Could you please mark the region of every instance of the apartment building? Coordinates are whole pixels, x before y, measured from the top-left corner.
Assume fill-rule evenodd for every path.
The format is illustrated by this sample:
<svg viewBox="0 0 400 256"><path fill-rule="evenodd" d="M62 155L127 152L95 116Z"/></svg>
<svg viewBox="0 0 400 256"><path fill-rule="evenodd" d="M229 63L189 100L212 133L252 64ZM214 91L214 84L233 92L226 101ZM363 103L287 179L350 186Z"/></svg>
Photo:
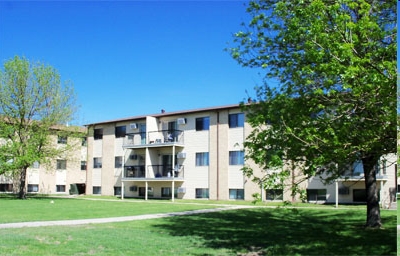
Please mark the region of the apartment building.
<svg viewBox="0 0 400 256"><path fill-rule="evenodd" d="M79 193L85 193L86 179L86 165L87 153L86 138L82 138L62 136L52 135L51 140L54 147L62 148L68 145L72 147L72 150L66 151L64 155L47 163L43 163L35 162L27 171L26 186L26 190L28 193L51 194L69 194L71 185L79 191L73 191ZM19 187L18 182L18 178L14 178L10 175L4 174L0 176L0 193L13 193L18 192ZM86 128L82 127L78 127L79 132L85 135L86 133Z"/></svg>
<svg viewBox="0 0 400 256"><path fill-rule="evenodd" d="M244 163L244 153L243 142L250 128L245 121L245 116L237 105L226 106L177 112L163 112L155 115L141 116L98 123L88 125L89 134L88 141L88 147L87 194L120 195L124 197L159 198L177 198L184 199L205 198L222 200L231 199L241 199L252 200L252 194L260 190L257 186L243 176L241 169Z"/></svg>
<svg viewBox="0 0 400 256"><path fill-rule="evenodd" d="M243 175L241 169L245 163L243 141L252 130L238 104L232 105L174 112L163 112L156 114L139 116L96 123L87 125L88 131L88 156L86 194L118 195L122 197L180 199L253 200L253 193L261 194L263 200L292 200L290 189L265 190ZM300 188L307 192L307 200L311 202L324 203L344 203L365 202L365 188L361 163L356 163L339 179L335 183L326 185L317 176L300 184ZM384 156L377 166L377 184L382 203L392 200L396 185L396 155ZM295 174L286 184L302 179ZM249 162L245 162L257 171L257 166ZM255 172L261 176L262 169ZM299 200L298 195L294 200Z"/></svg>
<svg viewBox="0 0 400 256"><path fill-rule="evenodd" d="M257 193L265 200L300 200L300 194L292 199L290 185L304 178L293 168L291 176L285 183L287 189L263 189L250 179L244 176L241 170L244 164L249 165L254 169L257 176L262 177L263 171L250 161L245 162L243 144L252 129L246 121L246 117L237 104L232 105L173 112L163 112L156 114L139 116L102 122L88 125L80 131L88 136L82 142L80 138L52 136L55 147L62 147L68 144L78 145L67 156L55 159L49 164L36 163L28 169L27 182L27 192L32 193L55 194L81 193L141 198L239 200L253 200L253 194ZM331 184L324 184L320 177L313 177L299 184L299 188L306 192L306 201L320 203L362 203L366 200L362 164L355 163L344 171L344 175ZM376 166L377 182L381 204L385 207L395 200L397 184L397 156L393 154L382 157ZM12 178L5 175L0 175L0 192L13 192L17 189ZM266 170L266 172L273 172L278 170Z"/></svg>

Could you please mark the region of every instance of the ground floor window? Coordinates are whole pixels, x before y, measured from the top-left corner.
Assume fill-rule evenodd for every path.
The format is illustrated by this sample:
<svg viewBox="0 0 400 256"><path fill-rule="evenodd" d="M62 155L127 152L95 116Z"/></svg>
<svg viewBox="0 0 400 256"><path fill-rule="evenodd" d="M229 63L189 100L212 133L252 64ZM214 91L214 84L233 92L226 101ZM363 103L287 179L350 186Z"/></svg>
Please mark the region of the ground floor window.
<svg viewBox="0 0 400 256"><path fill-rule="evenodd" d="M101 194L101 186L93 186L93 194Z"/></svg>
<svg viewBox="0 0 400 256"><path fill-rule="evenodd" d="M368 201L365 199L367 199L366 190L364 189L353 189L353 202L364 202Z"/></svg>
<svg viewBox="0 0 400 256"><path fill-rule="evenodd" d="M162 197L166 197L171 198L172 196L172 188L170 187L162 187L161 190L161 195ZM177 197L177 188L175 188L174 193L174 197Z"/></svg>
<svg viewBox="0 0 400 256"><path fill-rule="evenodd" d="M310 201L326 201L326 189L307 189L307 200Z"/></svg>
<svg viewBox="0 0 400 256"><path fill-rule="evenodd" d="M244 189L229 189L229 199L242 199L243 201L244 197Z"/></svg>
<svg viewBox="0 0 400 256"><path fill-rule="evenodd" d="M13 184L0 184L0 192L12 192L13 190Z"/></svg>
<svg viewBox="0 0 400 256"><path fill-rule="evenodd" d="M116 196L121 195L121 187L119 187L115 186L114 189L114 195Z"/></svg>
<svg viewBox="0 0 400 256"><path fill-rule="evenodd" d="M265 190L266 194L266 200L283 200L283 189L267 189Z"/></svg>
<svg viewBox="0 0 400 256"><path fill-rule="evenodd" d="M196 198L209 198L209 189L207 188L196 188Z"/></svg>
<svg viewBox="0 0 400 256"><path fill-rule="evenodd" d="M139 196L141 197L145 197L145 187L139 187ZM148 187L148 197L153 197L154 195L153 189L152 187Z"/></svg>
<svg viewBox="0 0 400 256"><path fill-rule="evenodd" d="M66 186L64 185L56 185L56 192L65 192L66 188Z"/></svg>
<svg viewBox="0 0 400 256"><path fill-rule="evenodd" d="M28 184L28 192L37 192L39 191L38 187L40 186L37 184Z"/></svg>

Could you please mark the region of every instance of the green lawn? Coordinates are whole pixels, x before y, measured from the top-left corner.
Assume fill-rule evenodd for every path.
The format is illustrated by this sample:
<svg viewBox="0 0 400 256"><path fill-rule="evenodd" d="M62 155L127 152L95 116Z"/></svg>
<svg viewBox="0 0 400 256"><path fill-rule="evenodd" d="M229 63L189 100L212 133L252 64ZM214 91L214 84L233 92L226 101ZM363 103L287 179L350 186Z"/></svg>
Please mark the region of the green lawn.
<svg viewBox="0 0 400 256"><path fill-rule="evenodd" d="M13 229L0 229L0 255L6 255L396 255L396 211L381 210L384 229L374 230L364 228L365 218L365 208L337 209L326 207L317 209L305 208L298 209L280 208L256 208L147 220L90 225ZM10 200L0 199L0 203L3 207L0 216L2 222L35 220L42 219L63 219L70 218L102 217L132 215L156 212L176 211L208 207L214 207L211 205L185 204L155 201L141 202L129 200L116 202L93 201L70 199L54 199L54 205L48 202L52 199ZM44 212L45 217L39 217ZM4 221L3 216L8 220Z"/></svg>

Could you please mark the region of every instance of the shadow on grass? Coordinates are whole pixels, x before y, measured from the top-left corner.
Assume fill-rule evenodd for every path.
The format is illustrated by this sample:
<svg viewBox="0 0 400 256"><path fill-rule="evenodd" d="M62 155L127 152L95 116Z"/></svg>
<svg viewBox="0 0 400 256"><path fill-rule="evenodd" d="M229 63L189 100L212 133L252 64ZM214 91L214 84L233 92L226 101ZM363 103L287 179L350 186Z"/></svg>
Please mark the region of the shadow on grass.
<svg viewBox="0 0 400 256"><path fill-rule="evenodd" d="M389 223L390 228L374 230L368 230L363 227L365 216L365 211L347 211L296 209L279 208L277 209L259 209L228 211L172 218L167 222L157 227L167 230L172 236L187 236L189 240L195 237L202 242L202 246L212 248L225 248L240 255L278 255L292 255L296 254L307 255L396 255L396 216L383 217L383 222Z"/></svg>

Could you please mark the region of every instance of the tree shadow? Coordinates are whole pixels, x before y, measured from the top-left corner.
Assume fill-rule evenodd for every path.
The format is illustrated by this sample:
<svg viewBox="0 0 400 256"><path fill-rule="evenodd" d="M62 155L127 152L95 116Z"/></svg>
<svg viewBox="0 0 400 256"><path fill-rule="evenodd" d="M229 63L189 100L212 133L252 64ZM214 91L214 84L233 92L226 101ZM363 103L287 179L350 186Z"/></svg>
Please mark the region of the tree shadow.
<svg viewBox="0 0 400 256"><path fill-rule="evenodd" d="M396 228L386 229L368 230L364 228L363 211L357 211L335 212L331 210L303 210L283 208L281 209L244 209L170 218L164 223L156 226L168 231L172 236L197 237L202 240L204 247L219 249L224 248L240 255L252 254L250 255L292 255L296 254L309 255L396 255ZM383 220L395 222L395 216L392 220Z"/></svg>

